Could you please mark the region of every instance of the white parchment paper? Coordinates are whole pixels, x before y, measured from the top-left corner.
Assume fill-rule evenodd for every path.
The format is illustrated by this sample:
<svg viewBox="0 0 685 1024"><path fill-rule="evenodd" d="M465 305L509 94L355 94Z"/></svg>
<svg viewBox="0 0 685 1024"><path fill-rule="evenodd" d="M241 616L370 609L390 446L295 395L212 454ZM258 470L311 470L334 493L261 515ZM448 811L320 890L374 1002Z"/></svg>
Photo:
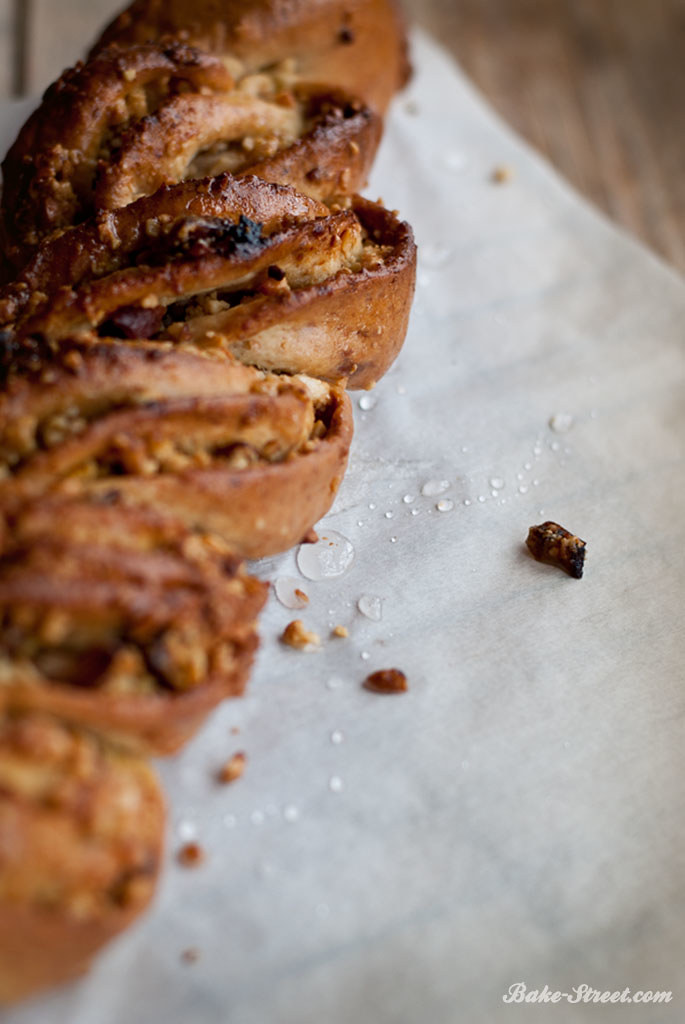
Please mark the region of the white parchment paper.
<svg viewBox="0 0 685 1024"><path fill-rule="evenodd" d="M417 299L406 349L361 411L349 474L327 525L352 541L357 558L345 577L303 585L311 604L300 616L327 639L330 625L345 624L351 636L310 655L286 650L275 639L294 614L272 600L262 622L263 647L247 699L224 706L182 757L161 766L171 801L170 853L194 836L208 852L204 867L183 871L170 856L155 909L108 950L84 982L5 1015L8 1024L433 1024L513 1022L672 1022L685 1020L685 850L683 820L684 590L685 287L675 274L603 221L497 121L435 44L415 37L416 78L393 112L370 190L413 222L422 252ZM600 990L673 990L668 1006L504 1005L503 993L517 981L566 992L583 983ZM529 524L555 519L588 541L586 577L578 582L529 558L523 546ZM380 698L360 688L367 671L394 665L411 681L407 695ZM247 774L232 787L214 785L213 771L236 749L248 753ZM268 577L298 576L293 553L258 567ZM366 619L355 607L361 595L382 598L382 621ZM422 486L438 479L450 483L441 495L422 496ZM570 429L556 433L548 423L558 413L573 417ZM512 168L508 183L491 182L497 164ZM5 138L22 118L7 109ZM182 964L181 952L197 948L198 962Z"/></svg>

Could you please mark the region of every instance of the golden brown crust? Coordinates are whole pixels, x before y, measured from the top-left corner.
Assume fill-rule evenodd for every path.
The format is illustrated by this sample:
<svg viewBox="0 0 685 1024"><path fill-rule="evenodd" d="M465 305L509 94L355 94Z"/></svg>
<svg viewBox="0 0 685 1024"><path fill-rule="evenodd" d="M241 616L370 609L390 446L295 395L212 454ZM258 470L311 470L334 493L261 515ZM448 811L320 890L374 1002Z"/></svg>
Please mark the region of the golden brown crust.
<svg viewBox="0 0 685 1024"><path fill-rule="evenodd" d="M95 45L94 53L114 42L128 45L155 40L166 34L174 35L217 54L229 55L253 72L290 58L301 81L325 81L358 95L381 113L385 110L395 92L405 84L409 76L405 25L396 0L210 0L136 0L109 25Z"/></svg>
<svg viewBox="0 0 685 1024"><path fill-rule="evenodd" d="M0 696L0 816L0 1003L10 1003L48 986L63 982L84 973L97 950L132 922L145 909L154 892L161 861L164 831L164 801L156 778L145 762L103 746L96 738L43 715L22 715L6 711L4 695Z"/></svg>
<svg viewBox="0 0 685 1024"><path fill-rule="evenodd" d="M0 403L0 509L15 514L24 504L49 494L113 500L165 510L191 527L217 531L241 557L256 558L282 551L298 542L330 508L345 471L352 434L352 410L345 394L307 378L283 378L243 366L227 353L149 343L91 339L61 342L54 354L46 345L20 348L9 370Z"/></svg>
<svg viewBox="0 0 685 1024"><path fill-rule="evenodd" d="M288 184L320 199L363 187L380 138L381 119L353 98L328 86L286 85L277 72L248 77L236 82L221 60L184 45L165 45L105 50L89 63L69 70L47 92L40 107L29 119L3 162L4 190L0 209L5 253L17 270L23 267L42 240L85 220L96 211L118 209L167 185L228 171L243 175L253 173L270 181Z"/></svg>
<svg viewBox="0 0 685 1024"><path fill-rule="evenodd" d="M106 221L75 228L45 246L19 279L0 294L0 322L15 323L18 336L39 335L52 340L95 330L104 335L120 329L119 312L138 311L133 327L138 336L202 346L219 346L238 355L242 361L274 372L303 373L329 381L347 381L349 386L367 388L376 383L394 360L406 333L415 280L416 249L410 227L381 206L357 197L348 206L330 209L310 199L308 207L290 190L249 178L238 181L226 176L197 184L198 206L213 210L213 216L189 216L176 194L187 195L188 185L162 189L155 195L109 215ZM280 221L275 212L280 202L283 210Z"/></svg>
<svg viewBox="0 0 685 1024"><path fill-rule="evenodd" d="M7 516L0 568L0 606L2 610L0 690L7 709L47 712L91 729L120 745L139 752L168 754L182 747L220 700L242 693L256 646L255 620L267 596L264 585L246 575L238 559L219 540L189 533L181 524L161 519L151 511L128 508L109 500L100 504L47 498Z"/></svg>

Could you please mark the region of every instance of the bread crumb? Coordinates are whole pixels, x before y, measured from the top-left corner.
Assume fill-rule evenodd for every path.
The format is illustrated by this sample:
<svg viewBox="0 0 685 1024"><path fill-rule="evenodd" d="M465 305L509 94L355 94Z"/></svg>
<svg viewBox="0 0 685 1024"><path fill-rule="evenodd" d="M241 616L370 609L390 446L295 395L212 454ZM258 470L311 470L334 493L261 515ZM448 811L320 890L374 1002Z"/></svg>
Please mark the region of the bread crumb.
<svg viewBox="0 0 685 1024"><path fill-rule="evenodd" d="M304 605L309 604L309 597L302 589L296 588L294 591L294 596Z"/></svg>
<svg viewBox="0 0 685 1024"><path fill-rule="evenodd" d="M392 668L390 669L376 671L368 676L363 683L364 688L376 693L385 694L391 694L405 692L409 689L406 675L398 669Z"/></svg>
<svg viewBox="0 0 685 1024"><path fill-rule="evenodd" d="M350 635L347 627L340 625L336 625L332 631L332 635L339 638L346 638Z"/></svg>
<svg viewBox="0 0 685 1024"><path fill-rule="evenodd" d="M181 955L181 961L185 964L190 965L196 963L199 959L200 955L199 951L195 948L190 948L183 951Z"/></svg>
<svg viewBox="0 0 685 1024"><path fill-rule="evenodd" d="M583 577L586 543L556 523L549 520L539 525L530 527L526 544L532 556L537 560L560 568L566 572L572 577L579 579Z"/></svg>
<svg viewBox="0 0 685 1024"><path fill-rule="evenodd" d="M317 646L321 643L319 635L312 631L306 629L301 620L293 620L285 629L281 637L281 642L296 649L304 649L308 647Z"/></svg>
<svg viewBox="0 0 685 1024"><path fill-rule="evenodd" d="M246 753L242 752L238 752L231 757L221 768L218 773L218 780L223 784L231 784L240 778L244 773L247 761Z"/></svg>
<svg viewBox="0 0 685 1024"><path fill-rule="evenodd" d="M182 846L177 855L177 859L180 865L184 867L196 867L205 861L205 853L202 847L196 842L190 842Z"/></svg>
<svg viewBox="0 0 685 1024"><path fill-rule="evenodd" d="M512 168L506 165L499 165L494 168L491 177L492 182L496 184L501 184L508 183L513 177L513 172Z"/></svg>

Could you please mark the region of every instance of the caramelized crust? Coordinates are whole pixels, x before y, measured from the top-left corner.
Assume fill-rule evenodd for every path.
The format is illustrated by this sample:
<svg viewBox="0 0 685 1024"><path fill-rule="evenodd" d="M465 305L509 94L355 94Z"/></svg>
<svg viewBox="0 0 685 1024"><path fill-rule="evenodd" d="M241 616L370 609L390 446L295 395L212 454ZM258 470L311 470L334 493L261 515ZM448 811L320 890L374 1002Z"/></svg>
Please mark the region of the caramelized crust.
<svg viewBox="0 0 685 1024"><path fill-rule="evenodd" d="M329 87L297 86L276 71L234 79L221 59L180 44L105 50L89 63L69 70L46 92L43 102L25 125L3 163L2 232L7 258L20 270L43 239L82 221L98 210L115 210L155 191L163 185L227 172L244 175L252 172L268 180L294 185L303 192L321 198L358 189L364 184L380 138L381 120L358 101Z"/></svg>
<svg viewBox="0 0 685 1024"><path fill-rule="evenodd" d="M0 320L22 337L36 335L52 340L96 331L103 336L112 333L223 348L251 365L277 372L304 373L332 382L345 381L352 387L372 387L395 358L405 336L414 287L416 251L410 227L380 206L357 197L348 206L330 208L254 178L238 181L227 176L197 184L196 207L213 211L202 216L188 211L178 197L187 195L188 185L167 188L103 219L74 229L45 245L17 281L0 293Z"/></svg>
<svg viewBox="0 0 685 1024"><path fill-rule="evenodd" d="M359 96L381 113L385 110L395 92L405 84L409 76L405 28L398 4L392 0L265 0L136 0L111 23L95 45L94 53L114 42L127 45L155 40L166 34L171 34L217 54L230 56L249 72L258 71L288 59L300 81L325 81Z"/></svg>
<svg viewBox="0 0 685 1024"><path fill-rule="evenodd" d="M143 761L100 744L97 738L47 716L17 714L7 710L4 695L0 694L0 810L0 1003L13 1002L33 992L81 975L98 949L127 926L145 909L153 895L161 861L164 830L164 802L156 777Z"/></svg>
<svg viewBox="0 0 685 1024"><path fill-rule="evenodd" d="M191 533L179 523L161 519L152 511L129 508L104 495L101 503L53 499L23 507L17 515L6 515L5 541L0 562L0 694L10 710L47 712L91 729L122 746L140 752L162 754L173 753L189 739L220 700L242 693L256 645L255 620L266 598L266 586L247 576L239 560L220 539Z"/></svg>

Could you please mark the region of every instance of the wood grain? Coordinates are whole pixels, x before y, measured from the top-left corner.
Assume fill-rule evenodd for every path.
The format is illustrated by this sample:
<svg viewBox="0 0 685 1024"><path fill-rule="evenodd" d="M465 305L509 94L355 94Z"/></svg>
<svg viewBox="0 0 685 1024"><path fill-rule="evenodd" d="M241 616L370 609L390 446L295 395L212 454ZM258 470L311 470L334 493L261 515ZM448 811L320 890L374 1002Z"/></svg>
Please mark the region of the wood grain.
<svg viewBox="0 0 685 1024"><path fill-rule="evenodd" d="M0 99L10 97L15 90L15 79L16 73L15 62L16 52L15 41L16 37L13 0L0 0Z"/></svg>
<svg viewBox="0 0 685 1024"><path fill-rule="evenodd" d="M468 75L510 124L547 156L568 180L612 217L683 271L685 266L685 0L404 0L410 18L431 31L457 58ZM14 0L27 13L26 91L38 93L66 66L81 56L98 30L120 5L110 0ZM7 60L0 62L0 95L9 94L13 68L11 27L13 0L0 0L0 45Z"/></svg>

